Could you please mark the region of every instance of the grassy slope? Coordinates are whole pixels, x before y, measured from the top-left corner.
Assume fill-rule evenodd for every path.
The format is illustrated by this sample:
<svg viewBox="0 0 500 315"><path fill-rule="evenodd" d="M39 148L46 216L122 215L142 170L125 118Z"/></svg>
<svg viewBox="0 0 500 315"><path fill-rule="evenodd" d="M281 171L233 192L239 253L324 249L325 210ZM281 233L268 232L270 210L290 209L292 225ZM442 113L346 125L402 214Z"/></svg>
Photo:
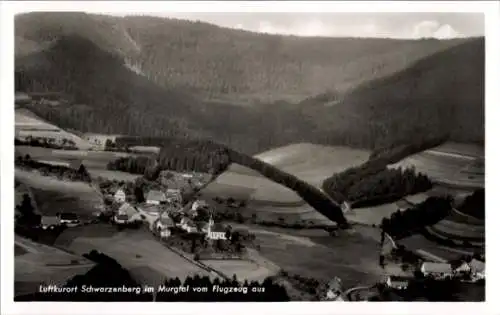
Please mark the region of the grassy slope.
<svg viewBox="0 0 500 315"><path fill-rule="evenodd" d="M407 40L337 38L306 38L260 34L217 27L206 23L148 17L129 16L124 18L76 13L33 13L16 16L16 31L17 55L21 56L45 48L47 44L63 36L77 34L95 43L98 47L116 54L138 73L143 74L163 86L173 86L184 89L197 91L210 98L247 97L267 101L281 99L299 100L332 89L343 91L359 84L403 69L416 60L456 44L463 40L442 41L432 40L411 41Z"/></svg>
<svg viewBox="0 0 500 315"><path fill-rule="evenodd" d="M85 140L74 134L66 131L56 126L45 121L27 109L15 109L15 127L16 133L22 136L45 137L49 137L58 139L63 138L73 140L78 148L82 149L86 149L90 148L90 144Z"/></svg>

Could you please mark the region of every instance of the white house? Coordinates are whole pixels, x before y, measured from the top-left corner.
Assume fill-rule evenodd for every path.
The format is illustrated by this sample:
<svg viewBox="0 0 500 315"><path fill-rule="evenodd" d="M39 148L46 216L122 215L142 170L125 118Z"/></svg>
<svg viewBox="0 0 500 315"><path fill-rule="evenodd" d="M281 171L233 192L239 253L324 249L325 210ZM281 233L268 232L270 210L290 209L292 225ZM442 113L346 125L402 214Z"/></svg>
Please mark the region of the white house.
<svg viewBox="0 0 500 315"><path fill-rule="evenodd" d="M469 264L471 272L473 279L479 280L480 279L485 279L485 263L480 261L476 259L472 259L470 263Z"/></svg>
<svg viewBox="0 0 500 315"><path fill-rule="evenodd" d="M222 225L218 223L216 224L212 218L211 216L209 220L209 221L202 230L207 233L206 234L206 238L213 240L226 240L226 234L225 227Z"/></svg>
<svg viewBox="0 0 500 315"><path fill-rule="evenodd" d="M146 203L148 204L157 205L164 204L167 200L166 196L163 192L156 190L152 190L148 192L146 199Z"/></svg>
<svg viewBox="0 0 500 315"><path fill-rule="evenodd" d="M187 217L183 217L179 225L181 229L182 229L189 233L193 233L197 232L197 228L193 221L191 220Z"/></svg>
<svg viewBox="0 0 500 315"><path fill-rule="evenodd" d="M387 277L386 281L386 285L391 288L398 289L398 290L405 289L408 287L410 278L403 277L390 275L390 276Z"/></svg>
<svg viewBox="0 0 500 315"><path fill-rule="evenodd" d="M126 201L126 195L123 189L119 189L115 192L114 197L115 201L119 202L121 203Z"/></svg>
<svg viewBox="0 0 500 315"><path fill-rule="evenodd" d="M461 265L456 268L455 267L454 273L458 273L467 274L471 272L471 268L469 264L467 262L463 262Z"/></svg>
<svg viewBox="0 0 500 315"><path fill-rule="evenodd" d="M328 286L326 294L326 300L333 301L343 301L342 294L343 291L342 286L342 282L340 278L338 277L334 277L328 284Z"/></svg>
<svg viewBox="0 0 500 315"><path fill-rule="evenodd" d="M131 223L139 221L142 221L141 213L136 209L128 203L124 203L118 210L117 216L116 214L114 218L115 223L120 224L124 224Z"/></svg>
<svg viewBox="0 0 500 315"><path fill-rule="evenodd" d="M207 208L208 206L207 202L203 200L197 200L195 201L194 201L191 207L191 210L196 211L199 209L203 208Z"/></svg>
<svg viewBox="0 0 500 315"><path fill-rule="evenodd" d="M164 215L162 214L155 223L155 226L156 230L161 231L165 229L169 229L175 226L174 222L173 221L168 215Z"/></svg>
<svg viewBox="0 0 500 315"><path fill-rule="evenodd" d="M160 232L160 237L163 239L170 237L171 233L171 230L167 228L163 229L161 229Z"/></svg>
<svg viewBox="0 0 500 315"><path fill-rule="evenodd" d="M451 277L453 272L452 269L451 265L447 263L424 262L421 267L421 271L424 276L430 276L436 279L442 279Z"/></svg>

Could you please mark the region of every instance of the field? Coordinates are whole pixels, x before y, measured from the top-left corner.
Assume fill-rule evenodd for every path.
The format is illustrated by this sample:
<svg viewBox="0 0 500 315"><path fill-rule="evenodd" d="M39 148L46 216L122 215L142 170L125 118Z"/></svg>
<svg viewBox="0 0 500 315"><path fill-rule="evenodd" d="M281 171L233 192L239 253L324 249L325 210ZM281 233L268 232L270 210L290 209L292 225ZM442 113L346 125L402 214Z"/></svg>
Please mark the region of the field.
<svg viewBox="0 0 500 315"><path fill-rule="evenodd" d="M474 252L474 250L470 248L453 248L442 245L440 245L435 242L431 241L424 236L419 234L416 234L398 241L398 244L404 245L408 249L414 251L421 251L429 253L440 258L444 260L451 260L456 259L463 255L472 255Z"/></svg>
<svg viewBox="0 0 500 315"><path fill-rule="evenodd" d="M29 187L35 200L38 210L43 215L47 215L52 216L59 212L73 212L77 214L83 219L91 219L92 213L102 209L103 205L102 197L99 194L92 186L82 182L74 182L64 181L48 177L32 172L16 169L15 172L15 177Z"/></svg>
<svg viewBox="0 0 500 315"><path fill-rule="evenodd" d="M106 170L108 162L115 160L121 157L132 156L136 156L139 154L130 153L103 151L96 151L76 150L72 151L68 150L61 150L37 147L25 146L15 146L15 152L16 156L24 156L29 154L32 159L47 163L67 164L72 161L76 160L80 160L93 178L100 176L112 180L134 181L140 175L117 171Z"/></svg>
<svg viewBox="0 0 500 315"><path fill-rule="evenodd" d="M94 249L103 253L115 259L125 268L131 271L139 283L152 285L158 284L166 277L178 278L183 279L189 275L199 274L213 277L213 274L201 268L190 262L173 252L156 240L150 232L142 230L130 230L118 231L113 226L103 225L90 225L67 230L60 235L55 244L79 254L84 254Z"/></svg>
<svg viewBox="0 0 500 315"><path fill-rule="evenodd" d="M455 187L471 190L484 187L484 150L481 146L465 144L449 143L443 145L411 156L390 167L409 167L414 166L417 171L426 174L433 180L440 184Z"/></svg>
<svg viewBox="0 0 500 315"><path fill-rule="evenodd" d="M88 142L74 134L68 132L43 120L27 109L15 109L15 127L16 135L23 137L31 136L36 137L43 137L59 139L65 138L74 141L77 147L81 149L88 149L92 146Z"/></svg>
<svg viewBox="0 0 500 315"><path fill-rule="evenodd" d="M343 234L337 237L330 237L325 231L296 231L299 235L284 229L247 226L250 231L256 234L257 240L260 247L259 254L290 273L308 277L313 277L320 280L329 280L336 276L341 278L345 287L349 287L362 284L370 285L380 280L383 275L383 270L378 267L378 244L373 238L367 237L357 232Z"/></svg>
<svg viewBox="0 0 500 315"><path fill-rule="evenodd" d="M203 260L202 262L203 264L221 272L226 276L230 278L235 274L239 282L240 281L244 281L245 279L249 281L257 281L261 282L269 276L275 275L277 271L273 272L273 271L252 261L244 260Z"/></svg>
<svg viewBox="0 0 500 315"><path fill-rule="evenodd" d="M63 284L75 275L84 274L94 266L94 263L80 256L75 255L56 248L36 243L16 235L15 240L15 277L14 275L15 283L14 292L15 296L30 294L38 291L39 285L43 283L50 284Z"/></svg>
<svg viewBox="0 0 500 315"><path fill-rule="evenodd" d="M267 151L257 155L255 157L294 175L311 184L320 187L323 180L335 172L339 172L349 167L361 164L370 156L368 151L352 149L345 147L331 147L306 143L300 143ZM223 185L221 190L229 186L234 186L230 193L242 196L248 196L247 198L263 203L277 204L281 206L288 204L292 206L300 205L303 201L296 193L289 189L273 182L265 178L253 170L237 165L231 165L229 169L218 177L216 181L207 187L208 189L216 190L211 185Z"/></svg>

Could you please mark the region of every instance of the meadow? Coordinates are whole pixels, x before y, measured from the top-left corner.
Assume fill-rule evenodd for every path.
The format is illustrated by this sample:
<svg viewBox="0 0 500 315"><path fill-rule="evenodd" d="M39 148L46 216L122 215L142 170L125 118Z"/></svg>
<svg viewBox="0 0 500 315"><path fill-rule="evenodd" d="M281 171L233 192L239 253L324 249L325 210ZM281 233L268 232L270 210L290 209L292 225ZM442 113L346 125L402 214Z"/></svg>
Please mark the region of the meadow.
<svg viewBox="0 0 500 315"><path fill-rule="evenodd" d="M114 226L98 225L90 225L67 230L62 233L56 241L56 244L81 255L95 249L119 261L122 266L131 271L134 276L140 276L137 281L144 284L152 284L157 283L165 277L178 277L182 280L189 275L193 276L198 273L201 276L207 275L213 278L213 274L203 269L183 258L166 247L160 242L149 232L141 229L137 230L130 230L118 231Z"/></svg>

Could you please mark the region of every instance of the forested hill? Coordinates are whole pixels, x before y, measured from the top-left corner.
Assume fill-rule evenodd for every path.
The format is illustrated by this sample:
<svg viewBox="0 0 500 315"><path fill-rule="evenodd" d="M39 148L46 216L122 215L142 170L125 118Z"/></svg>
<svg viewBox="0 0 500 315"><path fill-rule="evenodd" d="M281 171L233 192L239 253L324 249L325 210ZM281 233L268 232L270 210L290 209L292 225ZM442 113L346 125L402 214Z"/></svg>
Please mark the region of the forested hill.
<svg viewBox="0 0 500 315"><path fill-rule="evenodd" d="M461 44L423 59L404 70L389 76L364 83L352 91L332 100L325 96L309 99L302 107L304 115L308 115L317 125L318 130L314 138L327 143L343 143L372 148L377 148L418 141L427 138L436 138L448 135L455 141L484 143L484 87L485 61L484 38L472 38Z"/></svg>
<svg viewBox="0 0 500 315"><path fill-rule="evenodd" d="M40 50L49 49L54 42L67 35L76 35L89 40L99 48L115 55L131 69L162 86L194 92L206 99L225 99L236 103L242 101L249 103L255 101L264 103L281 99L295 101L331 90L343 92L364 82L402 70L419 59L460 43L463 39L441 41L429 39L421 40L364 39L354 38L310 38L261 34L218 27L207 23L142 16L117 17L79 13L45 13L20 14L15 20L16 56L24 56Z"/></svg>
<svg viewBox="0 0 500 315"><path fill-rule="evenodd" d="M388 40L305 38L272 36L219 28L207 24L151 18L119 18L68 13L56 15L41 13L24 15L16 19L16 38L24 41L16 41L16 90L26 92L60 92L69 100L59 107L32 103L30 110L59 127L89 132L143 136L189 138L207 138L247 154L254 154L276 147L298 142L347 145L366 148L377 148L415 141L415 137L434 138L447 134L457 141L484 141L484 39L462 39L458 41L394 41ZM215 36L213 50L230 59L221 63L211 50L201 53L199 49L210 43L202 32L184 36L184 42L178 44L183 49L184 61L180 62L176 47L165 48L163 42L159 44L158 54L165 53L164 66L177 74L169 74L168 82L159 80L161 76L145 71L148 58L154 55L155 45L145 45L132 31L133 27L125 28L128 40L123 40L123 26L131 21L144 21L144 38L155 38L155 27L174 25L176 32L165 31L166 36L176 36L184 26L187 30L205 27L212 32L234 36L235 43L256 41L258 47L268 47L267 41L280 41L279 47L295 44L296 50L259 51L266 56L264 66L259 63L238 72L257 94L265 95L265 89L258 84L252 85L260 67L274 80L286 82L283 86L294 92L291 82L300 78L291 72L293 62L283 56L290 54L301 60L302 73L314 72L320 77L327 65L341 65L346 71L333 72L336 81L349 82L350 89L335 91L336 84L302 77L302 88L319 87L320 94L310 95L303 101L294 103L283 101L256 104L252 106L234 106L228 101L207 100L184 86L181 81L190 76L197 92L205 89L202 82L217 82L211 73L223 81L239 83L225 69L233 63L236 67L251 62L242 57L256 55L254 48L236 53L232 44L224 44ZM405 69L382 76L389 69L404 59L408 65ZM139 69L129 66L128 57L145 58ZM371 81L350 80L362 72L368 77L381 76ZM388 56L389 50L395 55L383 64L377 56ZM412 63L418 54L440 51ZM378 72L364 71L376 64L383 65ZM200 71L195 77L190 74L190 66ZM151 70L162 71L162 64L156 64ZM188 44L190 37L199 39ZM406 50L411 46L417 53ZM321 84L329 87L326 91Z"/></svg>

